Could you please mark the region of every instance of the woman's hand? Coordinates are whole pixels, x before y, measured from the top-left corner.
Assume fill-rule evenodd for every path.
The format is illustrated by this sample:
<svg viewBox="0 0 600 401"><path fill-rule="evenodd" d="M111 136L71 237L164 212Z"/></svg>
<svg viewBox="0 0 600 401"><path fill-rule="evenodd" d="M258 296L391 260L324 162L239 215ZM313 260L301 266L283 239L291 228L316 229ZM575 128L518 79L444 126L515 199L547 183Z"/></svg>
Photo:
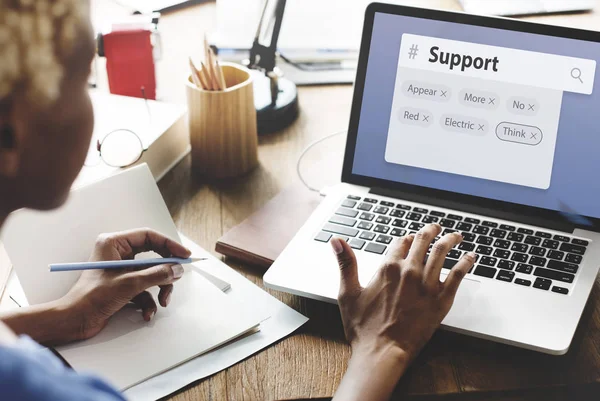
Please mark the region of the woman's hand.
<svg viewBox="0 0 600 401"><path fill-rule="evenodd" d="M389 397L401 375L429 340L451 308L456 293L463 278L475 262L475 253L468 253L451 269L444 283L439 280L444 261L449 251L463 240L459 233L445 235L433 245L429 258L424 263L430 244L441 231L440 225L427 225L414 236L408 236L398 239L390 246L384 263L366 288L362 288L358 281L357 262L353 251L347 243L335 238L331 242L339 263L341 279L338 299L346 336L352 347L353 355L346 375L336 395L343 399L356 399L383 400Z"/></svg>
<svg viewBox="0 0 600 401"><path fill-rule="evenodd" d="M181 265L160 265L141 270L85 270L78 281L64 298L64 302L71 306L81 323L81 339L93 337L104 328L108 322L109 318L131 301L140 309L145 320L149 322L157 311L157 304L147 289L156 286L160 287L158 301L163 308L168 306L174 289L173 283L182 277L184 270ZM174 257L187 258L192 253L180 244L154 231L147 229L137 230L101 235L98 239L89 261L99 261L133 259L137 253L153 251L164 257Z"/></svg>
<svg viewBox="0 0 600 401"><path fill-rule="evenodd" d="M166 307L169 303L173 289L173 283L183 276L184 270L181 265L160 265L141 270L96 270L84 271L79 279L67 295L60 299L49 303L11 310L1 317L2 321L17 334L26 334L38 342L49 345L58 345L89 338L100 332L107 325L109 318L131 301L141 309L145 320L149 321L157 310L156 302L147 289L156 286L160 287L158 299L161 306ZM136 254L152 250L164 257L177 257L186 258L190 256L190 251L181 245L152 230L145 229L100 235L91 256L90 261L133 259Z"/></svg>

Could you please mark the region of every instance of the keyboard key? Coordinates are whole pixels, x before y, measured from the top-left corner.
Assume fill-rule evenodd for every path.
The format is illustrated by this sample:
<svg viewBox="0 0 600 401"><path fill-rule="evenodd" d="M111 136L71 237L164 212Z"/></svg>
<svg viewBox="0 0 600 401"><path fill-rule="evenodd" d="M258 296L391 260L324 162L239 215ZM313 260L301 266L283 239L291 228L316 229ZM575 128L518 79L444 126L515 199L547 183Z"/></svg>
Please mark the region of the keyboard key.
<svg viewBox="0 0 600 401"><path fill-rule="evenodd" d="M480 255L491 255L493 250L491 247L488 247L483 245L479 245L476 249L475 252Z"/></svg>
<svg viewBox="0 0 600 401"><path fill-rule="evenodd" d="M398 209L406 210L410 210L411 208L410 206L402 204L397 204L396 207Z"/></svg>
<svg viewBox="0 0 600 401"><path fill-rule="evenodd" d="M514 268L515 262L507 260L500 260L498 263L497 267L507 270L511 270Z"/></svg>
<svg viewBox="0 0 600 401"><path fill-rule="evenodd" d="M398 217L402 218L405 214L406 212L402 210L396 209L395 209L391 211L390 216L394 217Z"/></svg>
<svg viewBox="0 0 600 401"><path fill-rule="evenodd" d="M323 227L323 231L325 231L350 237L355 237L359 232L359 230L352 228L342 226L335 224L330 224L328 223Z"/></svg>
<svg viewBox="0 0 600 401"><path fill-rule="evenodd" d="M383 206L390 207L394 207L395 205L394 203L387 201L382 201L379 203Z"/></svg>
<svg viewBox="0 0 600 401"><path fill-rule="evenodd" d="M528 255L522 253L514 252L512 256L511 255L511 260L518 262L526 262L528 258Z"/></svg>
<svg viewBox="0 0 600 401"><path fill-rule="evenodd" d="M358 217L362 220L372 221L375 217L375 215L368 213L363 213Z"/></svg>
<svg viewBox="0 0 600 401"><path fill-rule="evenodd" d="M577 273L579 266L575 264L557 261L555 260L550 260L547 267L556 270L568 273L572 273L573 274Z"/></svg>
<svg viewBox="0 0 600 401"><path fill-rule="evenodd" d="M534 272L534 276L537 276L558 281L569 283L572 283L575 277L574 275L554 270L537 267Z"/></svg>
<svg viewBox="0 0 600 401"><path fill-rule="evenodd" d="M566 243L562 243L559 250L579 255L584 255L586 248L582 246Z"/></svg>
<svg viewBox="0 0 600 401"><path fill-rule="evenodd" d="M369 230L373 227L373 223L368 222L364 221L363 221L359 223L357 227L359 229L365 230Z"/></svg>
<svg viewBox="0 0 600 401"><path fill-rule="evenodd" d="M516 229L516 227L510 225L502 224L499 227L500 229L508 231L515 231Z"/></svg>
<svg viewBox="0 0 600 401"><path fill-rule="evenodd" d="M356 201L347 199L347 200L344 201L341 206L348 208L353 208L355 207L357 203Z"/></svg>
<svg viewBox="0 0 600 401"><path fill-rule="evenodd" d="M532 235L534 232L533 230L524 228L518 228L516 232L528 235Z"/></svg>
<svg viewBox="0 0 600 401"><path fill-rule="evenodd" d="M457 248L464 251L472 251L474 250L476 245L472 243L468 242L461 242L463 243L459 244Z"/></svg>
<svg viewBox="0 0 600 401"><path fill-rule="evenodd" d="M346 217L334 215L329 220L330 223L333 223L351 227L354 227L357 221L353 219Z"/></svg>
<svg viewBox="0 0 600 401"><path fill-rule="evenodd" d="M459 259L461 256L462 254L463 253L455 249L451 249L448 254L448 257L454 259Z"/></svg>
<svg viewBox="0 0 600 401"><path fill-rule="evenodd" d="M500 249L496 249L494 252L493 256L496 257L503 259L507 259L510 255L510 252L506 250Z"/></svg>
<svg viewBox="0 0 600 401"><path fill-rule="evenodd" d="M568 242L570 241L569 237L560 235L554 235L553 239L564 242Z"/></svg>
<svg viewBox="0 0 600 401"><path fill-rule="evenodd" d="M389 209L390 208L382 206L378 206L374 208L373 212L379 214L384 214L384 215L388 213Z"/></svg>
<svg viewBox="0 0 600 401"><path fill-rule="evenodd" d="M494 242L493 246L499 248L504 249L508 249L510 246L510 241L508 241L499 239Z"/></svg>
<svg viewBox="0 0 600 401"><path fill-rule="evenodd" d="M489 221L483 221L481 224L484 226L493 228L497 228L498 227L498 223L493 222Z"/></svg>
<svg viewBox="0 0 600 401"><path fill-rule="evenodd" d="M536 245L536 246L540 245L541 241L541 237L527 236L524 242L527 244L532 245Z"/></svg>
<svg viewBox="0 0 600 401"><path fill-rule="evenodd" d="M529 254L536 256L541 256L539 257L545 256L546 252L546 249L540 247L532 246L529 251Z"/></svg>
<svg viewBox="0 0 600 401"><path fill-rule="evenodd" d="M529 246L524 244L518 243L512 244L511 251L526 253L529 247Z"/></svg>
<svg viewBox="0 0 600 401"><path fill-rule="evenodd" d="M426 214L428 213L428 210L423 208L422 208L417 207L413 208L413 211L417 213Z"/></svg>
<svg viewBox="0 0 600 401"><path fill-rule="evenodd" d="M445 215L445 213L438 211L432 211L429 213L433 216L440 217L444 217Z"/></svg>
<svg viewBox="0 0 600 401"><path fill-rule="evenodd" d="M392 242L393 238L394 237L383 235L379 235L376 240L376 242L382 243L385 244L389 244Z"/></svg>
<svg viewBox="0 0 600 401"><path fill-rule="evenodd" d="M387 224L389 224L391 220L391 218L386 216L378 216L376 220L376 223Z"/></svg>
<svg viewBox="0 0 600 401"><path fill-rule="evenodd" d="M586 247L590 244L589 243L588 241L574 238L571 242L576 245L578 245Z"/></svg>
<svg viewBox="0 0 600 401"><path fill-rule="evenodd" d="M448 214L447 217L449 219L451 219L459 221L463 220L463 217L459 215L453 214Z"/></svg>
<svg viewBox="0 0 600 401"><path fill-rule="evenodd" d="M549 233L540 231L537 231L535 234L535 236L543 238L550 238L553 236Z"/></svg>
<svg viewBox="0 0 600 401"><path fill-rule="evenodd" d="M347 242L349 241L349 237L341 235L335 234L337 235L333 235L333 238L339 238L344 241Z"/></svg>
<svg viewBox="0 0 600 401"><path fill-rule="evenodd" d="M456 222L453 220L447 219L447 218L445 219L441 219L439 223L441 227L452 228L455 226Z"/></svg>
<svg viewBox="0 0 600 401"><path fill-rule="evenodd" d="M432 223L436 223L440 220L438 219L440 218L428 215L423 217L422 222L428 224Z"/></svg>
<svg viewBox="0 0 600 401"><path fill-rule="evenodd" d="M332 234L325 232L321 231L316 235L314 239L317 241L322 242L328 242L332 236Z"/></svg>
<svg viewBox="0 0 600 401"><path fill-rule="evenodd" d="M473 274L489 278L493 278L495 276L497 269L485 266L478 265L475 269L473 273Z"/></svg>
<svg viewBox="0 0 600 401"><path fill-rule="evenodd" d="M335 214L343 216L351 217L353 218L357 216L359 212L355 210L346 208L344 207L339 207L335 213Z"/></svg>
<svg viewBox="0 0 600 401"><path fill-rule="evenodd" d="M404 228L409 223L405 220L395 219L392 223L393 226L398 227Z"/></svg>
<svg viewBox="0 0 600 401"><path fill-rule="evenodd" d="M418 221L421 219L422 215L418 213L417 213L412 212L407 214L406 219L414 221Z"/></svg>
<svg viewBox="0 0 600 401"><path fill-rule="evenodd" d="M378 200L377 199L369 198L365 198L364 201L370 203L374 204L378 203Z"/></svg>
<svg viewBox="0 0 600 401"><path fill-rule="evenodd" d="M525 274L531 274L531 273L533 270L533 266L528 264L520 263L517 265L516 272L517 272Z"/></svg>
<svg viewBox="0 0 600 401"><path fill-rule="evenodd" d="M547 259L545 258L535 256L531 256L528 263L537 266L545 266Z"/></svg>
<svg viewBox="0 0 600 401"><path fill-rule="evenodd" d="M523 241L524 236L523 234L511 232L512 233L509 233L506 239L512 241L520 242Z"/></svg>
<svg viewBox="0 0 600 401"><path fill-rule="evenodd" d="M491 237L503 239L506 236L507 232L503 230L496 229L492 229L494 230L491 230L490 234L489 234Z"/></svg>
<svg viewBox="0 0 600 401"><path fill-rule="evenodd" d="M348 195L347 198L353 200L360 200L361 198L361 197L353 195Z"/></svg>
<svg viewBox="0 0 600 401"><path fill-rule="evenodd" d="M362 203L358 205L357 209L364 211L369 211L371 210L373 206L370 204L366 203Z"/></svg>
<svg viewBox="0 0 600 401"><path fill-rule="evenodd" d="M512 282L513 279L515 275L515 273L511 271L503 270L499 270L497 275L495 279L507 282Z"/></svg>
<svg viewBox="0 0 600 401"><path fill-rule="evenodd" d="M552 288L552 292L558 293L561 294L568 294L568 289L563 287L553 286Z"/></svg>
<svg viewBox="0 0 600 401"><path fill-rule="evenodd" d="M400 237L405 236L407 231L403 229L393 228L391 232L390 231L390 235Z"/></svg>
<svg viewBox="0 0 600 401"><path fill-rule="evenodd" d="M515 279L514 283L520 285L527 286L531 286L531 281L519 278Z"/></svg>
<svg viewBox="0 0 600 401"><path fill-rule="evenodd" d="M493 238L482 235L481 235L477 238L476 243L478 244L487 245L491 245L493 242Z"/></svg>
<svg viewBox="0 0 600 401"><path fill-rule="evenodd" d="M473 229L473 233L484 235L487 235L489 231L489 227L477 226Z"/></svg>
<svg viewBox="0 0 600 401"><path fill-rule="evenodd" d="M376 225L374 229L372 230L378 233L381 233L386 234L389 232L390 228L389 226L378 224L380 225Z"/></svg>
<svg viewBox="0 0 600 401"><path fill-rule="evenodd" d="M369 242L371 243L368 243L364 250L368 252L379 254L383 254L386 248L386 246L385 245Z"/></svg>
<svg viewBox="0 0 600 401"><path fill-rule="evenodd" d="M557 249L559 245L559 242L554 240L546 239L542 242L542 247L552 249Z"/></svg>
<svg viewBox="0 0 600 401"><path fill-rule="evenodd" d="M547 255L548 258L556 260L562 260L565 254L564 252L560 251L550 250Z"/></svg>
<svg viewBox="0 0 600 401"><path fill-rule="evenodd" d="M467 223L476 224L480 224L480 220L478 219L468 217L463 220Z"/></svg>
<svg viewBox="0 0 600 401"><path fill-rule="evenodd" d="M447 234L452 234L457 232L457 230L446 228L446 230L445 228L441 234L443 236Z"/></svg>
<svg viewBox="0 0 600 401"><path fill-rule="evenodd" d="M456 225L456 229L460 231L469 231L472 229L473 225L468 223L462 222L461 222Z"/></svg>
<svg viewBox="0 0 600 401"><path fill-rule="evenodd" d="M581 255L567 254L564 261L577 264L581 263L582 259Z"/></svg>
<svg viewBox="0 0 600 401"><path fill-rule="evenodd" d="M534 283L533 286L535 288L544 290L548 290L550 287L552 283L552 281L547 279L539 278L537 278Z"/></svg>
<svg viewBox="0 0 600 401"><path fill-rule="evenodd" d="M471 233L462 232L461 235L463 236L463 240L467 242L474 242L476 237L476 235Z"/></svg>
<svg viewBox="0 0 600 401"><path fill-rule="evenodd" d="M486 256L484 256L480 258L479 263L482 265L491 266L491 267L495 266L497 262L497 258Z"/></svg>
<svg viewBox="0 0 600 401"><path fill-rule="evenodd" d="M371 241L372 240L376 237L376 234L372 232L367 231L363 231L359 236L360 239L363 239Z"/></svg>
<svg viewBox="0 0 600 401"><path fill-rule="evenodd" d="M413 222L409 225L408 229L411 230L417 231L424 227L425 225L426 224Z"/></svg>
<svg viewBox="0 0 600 401"><path fill-rule="evenodd" d="M364 246L366 242L363 240L362 240L354 238L349 241L349 245L354 249L361 250Z"/></svg>

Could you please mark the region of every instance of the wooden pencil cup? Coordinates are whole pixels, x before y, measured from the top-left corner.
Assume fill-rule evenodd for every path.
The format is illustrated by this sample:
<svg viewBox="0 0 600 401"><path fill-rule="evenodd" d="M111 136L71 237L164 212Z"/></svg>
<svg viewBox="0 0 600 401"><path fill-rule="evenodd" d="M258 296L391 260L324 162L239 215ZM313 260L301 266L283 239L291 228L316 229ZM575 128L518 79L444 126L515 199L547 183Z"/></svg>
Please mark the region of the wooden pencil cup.
<svg viewBox="0 0 600 401"><path fill-rule="evenodd" d="M240 176L254 169L258 164L258 153L257 122L253 91L252 77L247 69L237 64L222 62L222 68L227 88L222 91L207 91L197 87L192 81L189 75L186 83L192 160L192 168L195 174L211 178L226 178Z"/></svg>

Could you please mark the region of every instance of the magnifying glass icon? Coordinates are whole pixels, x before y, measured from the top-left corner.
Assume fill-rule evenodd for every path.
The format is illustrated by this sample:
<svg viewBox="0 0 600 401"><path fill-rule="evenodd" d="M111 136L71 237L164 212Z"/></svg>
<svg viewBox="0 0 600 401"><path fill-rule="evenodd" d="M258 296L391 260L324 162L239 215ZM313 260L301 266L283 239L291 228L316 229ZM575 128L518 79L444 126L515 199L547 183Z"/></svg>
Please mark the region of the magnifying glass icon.
<svg viewBox="0 0 600 401"><path fill-rule="evenodd" d="M582 73L580 69L576 67L571 70L571 77L578 80L582 83L583 83L582 79L581 78Z"/></svg>

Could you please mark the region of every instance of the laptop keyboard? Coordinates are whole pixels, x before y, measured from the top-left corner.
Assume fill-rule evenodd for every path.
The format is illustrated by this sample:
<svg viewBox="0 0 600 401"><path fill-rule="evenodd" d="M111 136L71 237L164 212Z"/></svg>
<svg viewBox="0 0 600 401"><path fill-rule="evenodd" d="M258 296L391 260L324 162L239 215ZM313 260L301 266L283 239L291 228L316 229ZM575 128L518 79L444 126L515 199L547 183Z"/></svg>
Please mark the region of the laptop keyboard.
<svg viewBox="0 0 600 401"><path fill-rule="evenodd" d="M314 240L326 243L334 236L344 239L354 250L383 255L394 238L415 233L425 225L431 223L438 223L443 229L441 235L454 232L460 232L464 238L462 243L450 251L444 263L444 269L451 269L465 252L474 251L477 255L477 262L469 273L482 277L567 295L570 286L574 281L589 241L564 234L554 234L546 231L534 229L451 213L366 197L349 195L316 235Z"/></svg>

